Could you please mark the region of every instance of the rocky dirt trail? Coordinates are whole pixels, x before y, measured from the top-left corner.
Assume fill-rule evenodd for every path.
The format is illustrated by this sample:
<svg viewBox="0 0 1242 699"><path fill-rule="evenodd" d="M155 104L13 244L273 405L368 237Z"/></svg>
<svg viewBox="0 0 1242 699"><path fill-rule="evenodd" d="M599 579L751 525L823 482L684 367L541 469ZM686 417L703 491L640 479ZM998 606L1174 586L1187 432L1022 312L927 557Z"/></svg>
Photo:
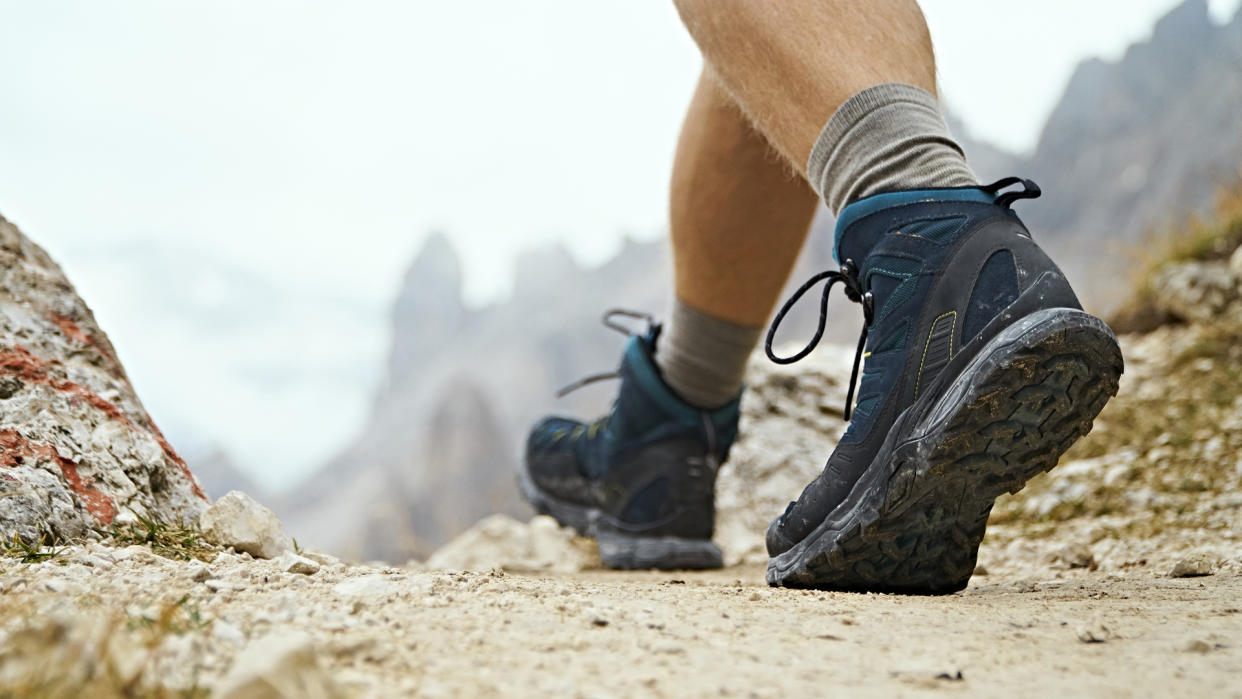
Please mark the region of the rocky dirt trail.
<svg viewBox="0 0 1242 699"><path fill-rule="evenodd" d="M274 562L221 552L209 564L161 559L144 546L109 548L95 545L69 551L42 563L6 562L0 570L4 630L0 634L0 683L11 695L69 696L87 687L98 696L129 694L228 696L718 696L910 695L965 691L994 695L1148 695L1239 696L1242 692L1242 577L1235 562L1209 576L1181 578L1142 565L1112 572L1052 565L1036 578L1001 570L976 578L968 590L948 597L926 598L772 589L764 585L761 566L745 565L708 573L608 572L547 573L459 572L348 566L319 554L313 572L290 573Z"/></svg>

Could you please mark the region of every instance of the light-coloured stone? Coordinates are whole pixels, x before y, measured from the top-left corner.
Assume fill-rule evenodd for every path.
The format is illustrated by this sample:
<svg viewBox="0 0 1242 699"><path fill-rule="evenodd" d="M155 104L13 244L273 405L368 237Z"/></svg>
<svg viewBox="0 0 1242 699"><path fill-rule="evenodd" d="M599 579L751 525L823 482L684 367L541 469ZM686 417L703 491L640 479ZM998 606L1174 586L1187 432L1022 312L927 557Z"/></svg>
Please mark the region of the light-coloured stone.
<svg viewBox="0 0 1242 699"><path fill-rule="evenodd" d="M1169 573L1170 577L1178 578L1207 576L1215 573L1215 560L1211 556L1201 553L1191 553L1179 559Z"/></svg>
<svg viewBox="0 0 1242 699"><path fill-rule="evenodd" d="M1238 247L1232 254L1229 260L1229 270L1238 285L1242 288L1242 247Z"/></svg>
<svg viewBox="0 0 1242 699"><path fill-rule="evenodd" d="M333 592L336 596L349 599L378 600L394 595L399 591L399 587L396 583L384 576L375 574L358 576L336 584L333 588Z"/></svg>
<svg viewBox="0 0 1242 699"><path fill-rule="evenodd" d="M1084 542L1072 542L1061 547L1053 553L1051 557L1053 562L1068 568L1089 568L1095 565L1093 553Z"/></svg>
<svg viewBox="0 0 1242 699"><path fill-rule="evenodd" d="M1096 618L1078 625L1076 629L1076 634L1079 641L1085 643L1101 643L1116 639L1117 635L1107 622L1102 619Z"/></svg>
<svg viewBox="0 0 1242 699"><path fill-rule="evenodd" d="M320 570L320 564L316 561L298 554L292 551L286 551L274 560L278 568L285 572L306 575L312 575L316 573Z"/></svg>
<svg viewBox="0 0 1242 699"><path fill-rule="evenodd" d="M200 516L199 523L206 540L221 546L229 546L258 558L271 559L293 549L292 540L283 532L279 518L270 510L240 491L232 491L219 499Z"/></svg>
<svg viewBox="0 0 1242 699"><path fill-rule="evenodd" d="M187 573L191 580L195 582L204 582L212 577L212 573L206 564L199 561L195 561L189 565Z"/></svg>
<svg viewBox="0 0 1242 699"><path fill-rule="evenodd" d="M340 691L326 671L319 665L311 637L301 633L281 633L255 640L244 649L229 672L214 689L212 696L224 699L265 699L270 698L327 699L341 696Z"/></svg>
<svg viewBox="0 0 1242 699"><path fill-rule="evenodd" d="M493 515L481 521L436 552L427 560L427 567L433 569L485 571L497 568L516 571L541 571L574 572L598 565L598 556L593 542L579 538L569 528L561 528L551 517L537 516L525 524L505 515Z"/></svg>
<svg viewBox="0 0 1242 699"><path fill-rule="evenodd" d="M217 619L212 623L210 631L213 638L215 638L231 646L239 648L245 644L246 638L243 632L236 626L224 620Z"/></svg>
<svg viewBox="0 0 1242 699"><path fill-rule="evenodd" d="M1230 266L1223 262L1182 262L1168 265L1154 274L1151 283L1155 298L1162 308L1174 316L1187 321L1211 322L1220 316L1237 300L1239 286Z"/></svg>
<svg viewBox="0 0 1242 699"><path fill-rule="evenodd" d="M238 583L211 578L203 582L206 587L214 592L230 592L245 589L245 586Z"/></svg>
<svg viewBox="0 0 1242 699"><path fill-rule="evenodd" d="M336 557L321 551L311 550L304 550L301 555L323 566L330 567L337 566L342 564L341 560Z"/></svg>

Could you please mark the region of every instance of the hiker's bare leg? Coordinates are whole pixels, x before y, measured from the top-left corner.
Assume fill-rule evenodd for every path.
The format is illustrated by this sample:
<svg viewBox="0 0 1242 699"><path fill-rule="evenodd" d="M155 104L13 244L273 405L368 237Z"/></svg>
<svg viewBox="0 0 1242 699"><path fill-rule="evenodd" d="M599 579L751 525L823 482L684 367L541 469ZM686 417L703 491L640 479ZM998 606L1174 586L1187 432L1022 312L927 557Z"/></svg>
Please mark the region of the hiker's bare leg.
<svg viewBox="0 0 1242 699"><path fill-rule="evenodd" d="M713 72L777 150L801 172L822 129L837 108L858 91L883 83L905 83L935 94L935 65L930 35L916 0L674 0L681 17Z"/></svg>
<svg viewBox="0 0 1242 699"><path fill-rule="evenodd" d="M681 131L671 181L670 210L676 293L679 300L702 312L742 326L761 326L766 322L805 240L818 200L803 178L780 157L756 130L711 73L706 69L700 78Z"/></svg>

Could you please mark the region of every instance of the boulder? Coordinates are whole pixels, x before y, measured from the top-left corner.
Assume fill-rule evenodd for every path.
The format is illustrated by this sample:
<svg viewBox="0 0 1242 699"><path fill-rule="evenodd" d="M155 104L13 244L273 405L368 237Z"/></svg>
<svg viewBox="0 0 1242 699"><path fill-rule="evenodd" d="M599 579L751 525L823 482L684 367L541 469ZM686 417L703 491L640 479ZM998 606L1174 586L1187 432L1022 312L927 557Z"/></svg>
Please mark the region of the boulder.
<svg viewBox="0 0 1242 699"><path fill-rule="evenodd" d="M191 522L209 504L187 465L166 440L137 397L109 340L58 265L12 224L0 216L0 502L0 535L7 540L16 535L28 543L97 537L116 522L133 521L138 516L171 523Z"/></svg>
<svg viewBox="0 0 1242 699"><path fill-rule="evenodd" d="M1156 301L1167 313L1183 321L1213 322L1228 311L1238 300L1239 284L1228 263L1216 261L1173 263L1162 268L1151 279Z"/></svg>

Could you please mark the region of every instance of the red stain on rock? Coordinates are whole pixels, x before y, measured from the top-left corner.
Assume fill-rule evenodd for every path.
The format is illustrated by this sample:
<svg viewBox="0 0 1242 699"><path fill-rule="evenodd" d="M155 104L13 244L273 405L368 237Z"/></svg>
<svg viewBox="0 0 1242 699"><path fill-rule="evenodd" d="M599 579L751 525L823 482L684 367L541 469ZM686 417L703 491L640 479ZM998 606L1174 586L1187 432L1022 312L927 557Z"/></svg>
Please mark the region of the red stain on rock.
<svg viewBox="0 0 1242 699"><path fill-rule="evenodd" d="M86 510L102 524L111 524L116 514L116 508L112 499L107 495L94 488L89 479L83 479L78 472L76 463L59 455L55 448L50 445L30 442L13 429L0 430L0 466L15 467L28 459L49 461L57 464L68 486L78 497Z"/></svg>
<svg viewBox="0 0 1242 699"><path fill-rule="evenodd" d="M122 422L128 426L134 427L132 421L115 405L81 385L70 381L52 378L47 369L47 364L19 345L11 349L0 351L0 372L14 375L26 382L47 385L57 390L75 395L113 418Z"/></svg>
<svg viewBox="0 0 1242 699"><path fill-rule="evenodd" d="M116 357L106 348L97 341L96 337L88 333L72 320L55 312L48 312L47 317L58 326L64 336L72 341L91 346L98 352L116 377L125 377L124 371Z"/></svg>
<svg viewBox="0 0 1242 699"><path fill-rule="evenodd" d="M9 349L0 349L0 374L11 374L26 382L46 385L56 390L76 396L107 415L137 432L141 429L115 405L81 385L70 381L54 378L50 375L47 368L48 364L19 345ZM146 419L149 426L148 432L159 444L167 457L175 463L186 476L195 495L207 501L206 496L198 485L185 462L175 451L147 414Z"/></svg>
<svg viewBox="0 0 1242 699"><path fill-rule="evenodd" d="M91 339L78 325L68 318L55 313L50 313L49 317L61 330L64 335L71 340L85 344L94 344Z"/></svg>

